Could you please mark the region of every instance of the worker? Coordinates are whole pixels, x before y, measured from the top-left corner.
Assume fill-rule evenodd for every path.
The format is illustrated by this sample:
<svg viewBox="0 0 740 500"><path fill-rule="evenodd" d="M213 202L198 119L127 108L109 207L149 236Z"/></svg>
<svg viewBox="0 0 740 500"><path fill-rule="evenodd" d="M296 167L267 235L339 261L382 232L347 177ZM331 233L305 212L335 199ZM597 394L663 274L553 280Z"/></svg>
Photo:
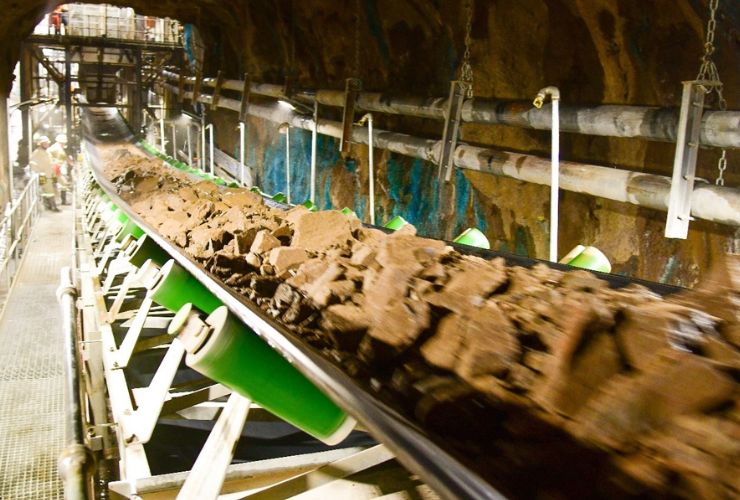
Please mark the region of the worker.
<svg viewBox="0 0 740 500"><path fill-rule="evenodd" d="M55 143L47 150L52 159L53 171L56 177L62 205L71 204L67 197L69 192L71 177L72 159L67 153L66 149L68 141L66 134L58 134L55 138Z"/></svg>
<svg viewBox="0 0 740 500"><path fill-rule="evenodd" d="M42 198L47 209L58 212L59 210L56 203L56 180L54 175L52 159L48 151L51 143L48 137L42 135L37 140L37 148L31 153L30 162L31 169L39 175L39 181L41 189Z"/></svg>

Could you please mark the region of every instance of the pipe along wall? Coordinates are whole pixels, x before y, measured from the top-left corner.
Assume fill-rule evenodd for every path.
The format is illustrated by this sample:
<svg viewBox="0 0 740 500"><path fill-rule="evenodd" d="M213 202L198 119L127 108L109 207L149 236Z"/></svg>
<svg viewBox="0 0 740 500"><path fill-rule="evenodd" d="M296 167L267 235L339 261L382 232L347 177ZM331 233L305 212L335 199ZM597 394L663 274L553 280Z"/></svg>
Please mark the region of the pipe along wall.
<svg viewBox="0 0 740 500"><path fill-rule="evenodd" d="M543 158L464 145L459 146L455 159L458 169L455 176L456 204L451 227L440 227L438 189L434 166L428 163L436 156L437 141L384 131L376 131L376 147L388 149L378 160L378 175L388 184L379 186L375 217L381 222L395 215L401 215L415 223L421 233L435 237L447 237L469 226L476 226L488 233L496 249L538 257L546 256L547 230L539 226L544 217L537 214L540 204L544 215L546 200L536 186L520 185L516 189L529 199L522 199L515 212L500 212L495 203L473 186L489 176L478 177L470 171L486 172L545 185L549 182L549 161ZM611 200L665 210L669 185L668 177L563 161L562 186L564 190L587 193ZM317 204L322 208L348 206L366 220L366 179L356 162L342 162L334 140L325 136L339 137L341 123L319 119L319 164ZM286 122L307 132L293 134L291 155L294 159L292 192L296 201L309 196L308 169L295 166L309 163L311 119L294 113L279 105L251 104L249 112L251 116L279 123ZM260 120L250 120L250 144L263 144L248 152L247 163L258 166L255 181L267 191L284 191L284 137L272 137L271 128L262 126ZM675 247L668 244L664 248L665 261L658 266L639 263L633 250L619 249L614 272L691 286L683 272L696 267L693 263L677 264ZM735 189L701 185L696 192L695 217L740 226L740 197ZM602 245L608 249L611 242L600 242L587 227L594 219L593 208L608 210L611 218L615 210L637 215L636 211L603 201L589 201L593 207L569 222L564 230L565 236L580 233L579 239L561 244L564 250L578 243ZM236 117L228 113L212 113L211 118L222 131L236 127ZM217 107L239 111L239 101L221 96ZM239 149L229 147L228 134L216 134L219 145L236 156ZM367 143L366 128L355 127L353 139L358 143ZM493 192L500 191L501 181L485 180ZM719 229L719 246L723 235L731 235L734 228ZM211 96L201 95L199 101L210 104ZM178 90L174 85L165 86L175 94ZM192 99L192 93L185 92L185 99ZM650 217L659 219L664 216L657 214ZM695 271L688 279L697 279Z"/></svg>

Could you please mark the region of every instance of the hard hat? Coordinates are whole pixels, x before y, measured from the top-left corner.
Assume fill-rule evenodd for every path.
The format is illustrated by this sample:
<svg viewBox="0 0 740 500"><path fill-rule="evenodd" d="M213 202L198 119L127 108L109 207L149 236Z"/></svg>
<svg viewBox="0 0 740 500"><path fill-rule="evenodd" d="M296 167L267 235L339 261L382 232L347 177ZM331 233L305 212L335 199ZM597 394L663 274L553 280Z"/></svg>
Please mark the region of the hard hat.
<svg viewBox="0 0 740 500"><path fill-rule="evenodd" d="M36 142L39 144L46 142L50 143L51 142L49 138L47 137L48 136L42 135L38 137Z"/></svg>
<svg viewBox="0 0 740 500"><path fill-rule="evenodd" d="M66 144L67 144L67 136L64 134L60 134L55 137L55 141L59 143Z"/></svg>

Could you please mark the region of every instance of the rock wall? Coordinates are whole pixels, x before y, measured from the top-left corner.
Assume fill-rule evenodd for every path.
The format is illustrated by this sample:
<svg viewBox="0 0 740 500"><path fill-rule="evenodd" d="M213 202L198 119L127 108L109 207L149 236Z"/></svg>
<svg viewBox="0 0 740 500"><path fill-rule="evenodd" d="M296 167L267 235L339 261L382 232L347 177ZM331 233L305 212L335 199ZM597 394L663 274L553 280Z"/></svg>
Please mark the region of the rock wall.
<svg viewBox="0 0 740 500"><path fill-rule="evenodd" d="M566 104L678 105L682 80L695 78L704 35L706 5L699 1L524 0L517 2L478 0L474 3L472 59L476 96L529 100L545 84L559 85ZM738 233L731 227L694 221L687 240L668 240L663 237L665 213L563 191L561 195L561 254L579 243L599 246L609 257L617 273L692 287L718 255L735 249ZM359 2L360 76L365 89L403 95L444 96L462 57L465 16L461 2L363 0ZM311 88L342 88L354 65L355 2L300 2L252 2L243 17L242 44L232 48L241 63L238 71L231 65L224 68L236 78L244 70L260 81L280 82L292 72L299 85ZM455 180L458 195L453 235L472 225L484 230L495 248L539 258L547 257L549 188L475 172L457 172ZM417 225L421 234L442 238L446 228L440 227L437 170L434 164L376 150L376 217L379 222L399 214ZM672 144L566 134L561 138L562 159L617 166L670 176L673 157ZM367 221L367 146L356 146L346 160L339 155L337 140L320 136L317 202L324 208L349 206ZM250 121L250 163L256 166L256 180L268 191L285 191L284 137L271 122ZM715 55L731 110L738 106L740 4L723 2L719 11ZM463 141L548 156L550 132L466 124L461 132ZM310 132L291 131L292 184L293 202L300 202L308 196ZM375 126L435 138L441 136L442 122L379 115ZM699 160L699 177L715 180L717 151L703 150ZM219 130L234 130L235 114L228 111L213 113L215 122L233 122L233 127L219 126ZM223 132L216 142L236 155L238 136L224 137ZM730 167L727 185L736 185L739 177ZM732 150L729 164L737 163L740 155ZM226 43L216 43L211 50L223 50ZM215 52L207 60L217 61Z"/></svg>

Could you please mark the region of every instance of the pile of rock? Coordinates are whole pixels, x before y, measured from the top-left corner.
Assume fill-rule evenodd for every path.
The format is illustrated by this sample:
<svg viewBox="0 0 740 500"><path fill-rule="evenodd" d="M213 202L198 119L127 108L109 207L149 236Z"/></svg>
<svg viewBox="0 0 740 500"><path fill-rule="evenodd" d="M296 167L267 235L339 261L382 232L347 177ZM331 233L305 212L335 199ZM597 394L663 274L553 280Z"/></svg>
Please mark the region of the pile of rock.
<svg viewBox="0 0 740 500"><path fill-rule="evenodd" d="M284 211L266 206L260 196L243 189L221 189L208 182L195 182L154 162L126 157L110 163L108 174L126 200L152 226L257 305L328 356L374 392L454 446L467 462L510 494L660 494L695 496L736 496L740 491L740 418L737 381L740 370L740 258L731 258L704 287L679 297L664 299L638 285L616 290L586 271L563 272L540 265L527 269L461 254L441 241L417 237L412 225L391 234L363 227L358 220L335 211L313 213L300 206Z"/></svg>

